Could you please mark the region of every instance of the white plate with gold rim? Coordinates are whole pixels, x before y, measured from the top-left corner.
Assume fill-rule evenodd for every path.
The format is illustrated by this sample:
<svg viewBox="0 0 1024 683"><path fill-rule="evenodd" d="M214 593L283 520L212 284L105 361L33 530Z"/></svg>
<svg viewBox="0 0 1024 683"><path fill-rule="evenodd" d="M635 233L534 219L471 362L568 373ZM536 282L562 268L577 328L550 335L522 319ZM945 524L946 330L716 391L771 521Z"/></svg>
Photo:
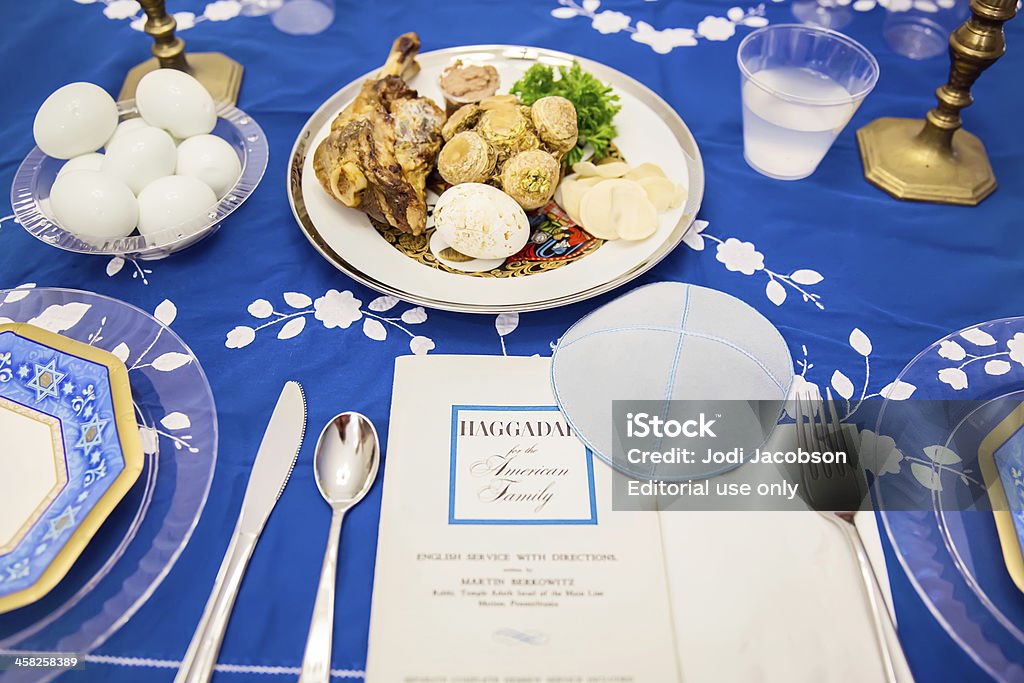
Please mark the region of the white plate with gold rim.
<svg viewBox="0 0 1024 683"><path fill-rule="evenodd" d="M290 205L300 228L320 254L344 273L377 291L429 307L473 313L538 310L574 303L617 288L649 270L677 246L694 221L704 193L704 172L700 153L692 133L671 106L644 85L609 66L553 50L520 46L483 45L451 48L424 53L417 58L421 69L408 83L421 94L443 103L438 81L441 71L455 59L496 66L504 93L532 64L570 65L574 59L587 71L613 87L623 105L615 120L619 133L614 142L628 163L657 163L672 180L685 186L688 194L684 205L661 214L655 235L641 242L607 241L586 255L559 267L512 277L482 277L425 265L401 252L372 227L368 217L335 201L322 189L312 169L312 151L329 133L332 120L358 93L364 80L373 77L375 70L341 88L318 109L301 130L289 158L288 191Z"/></svg>

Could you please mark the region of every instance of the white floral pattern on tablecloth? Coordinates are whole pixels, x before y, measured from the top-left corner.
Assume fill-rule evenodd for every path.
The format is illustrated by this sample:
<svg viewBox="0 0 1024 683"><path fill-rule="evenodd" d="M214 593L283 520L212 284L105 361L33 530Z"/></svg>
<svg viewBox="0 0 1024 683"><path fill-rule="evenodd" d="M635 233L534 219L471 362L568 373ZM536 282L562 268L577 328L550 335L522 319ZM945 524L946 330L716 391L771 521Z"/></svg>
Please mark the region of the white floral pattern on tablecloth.
<svg viewBox="0 0 1024 683"><path fill-rule="evenodd" d="M176 21L178 31L185 31L204 21L221 22L230 20L241 16L250 15L254 16L265 13L259 9L260 0L214 0L206 4L201 14L189 11L179 11L172 14ZM146 17L138 0L72 0L79 4L96 4L103 5L103 15L109 19L117 21L129 20L131 28L138 31L144 31Z"/></svg>
<svg viewBox="0 0 1024 683"><path fill-rule="evenodd" d="M725 16L706 15L694 28L683 27L657 28L645 21L636 19L616 9L602 9L601 0L559 0L559 6L550 12L554 18L566 20L581 18L589 19L592 28L599 33L606 35L621 33L628 33L633 41L647 45L658 54L667 54L677 47L693 47L701 40L714 41L726 41L734 36L738 26L757 28L768 24L764 3L745 9L735 6L728 9Z"/></svg>
<svg viewBox="0 0 1024 683"><path fill-rule="evenodd" d="M276 337L281 341L295 338L306 329L307 318L311 316L327 330L345 330L362 320L361 329L366 338L382 342L388 338L388 328L395 329L409 337L409 348L414 354L423 355L434 349L436 344L428 337L414 333L408 327L426 322L428 318L426 310L420 306L408 308L396 316L384 314L396 309L400 303L398 298L388 295L378 296L366 306L349 290L341 291L330 289L315 299L306 294L294 291L285 292L282 296L287 312L278 311L269 300L260 297L248 305L247 311L254 319L267 321L260 324L234 326L226 335L225 346L232 349L244 348L254 341L260 331L279 326Z"/></svg>

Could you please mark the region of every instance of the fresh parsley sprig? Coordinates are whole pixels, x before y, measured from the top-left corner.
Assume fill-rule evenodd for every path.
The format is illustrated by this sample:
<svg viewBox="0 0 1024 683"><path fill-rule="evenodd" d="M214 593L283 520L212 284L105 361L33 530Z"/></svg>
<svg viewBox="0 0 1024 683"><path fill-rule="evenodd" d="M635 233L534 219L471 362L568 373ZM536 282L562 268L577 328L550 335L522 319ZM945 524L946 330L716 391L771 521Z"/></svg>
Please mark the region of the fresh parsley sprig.
<svg viewBox="0 0 1024 683"><path fill-rule="evenodd" d="M571 67L559 66L557 79L553 67L542 64L535 64L528 69L522 78L513 85L510 91L518 96L526 105L531 105L540 98L555 95L564 97L573 103L577 113L579 135L576 146L567 152L564 158L565 163L570 166L582 159L585 146L589 143L593 149L593 157L596 162L608 155L610 144L617 134L613 119L621 108L618 95L613 92L612 88L584 70L577 61Z"/></svg>

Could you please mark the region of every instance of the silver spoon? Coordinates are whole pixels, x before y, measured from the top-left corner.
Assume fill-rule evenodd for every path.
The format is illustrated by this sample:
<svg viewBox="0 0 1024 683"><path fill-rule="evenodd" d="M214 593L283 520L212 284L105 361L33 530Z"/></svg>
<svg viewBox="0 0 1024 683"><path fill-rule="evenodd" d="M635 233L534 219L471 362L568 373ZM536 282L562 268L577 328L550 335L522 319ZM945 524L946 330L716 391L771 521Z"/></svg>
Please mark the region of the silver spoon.
<svg viewBox="0 0 1024 683"><path fill-rule="evenodd" d="M342 523L345 513L365 496L375 480L379 464L379 444L374 425L360 413L346 412L336 416L325 426L317 442L314 464L316 482L321 494L333 510L329 536L300 676L299 683L328 683L330 676L338 548Z"/></svg>

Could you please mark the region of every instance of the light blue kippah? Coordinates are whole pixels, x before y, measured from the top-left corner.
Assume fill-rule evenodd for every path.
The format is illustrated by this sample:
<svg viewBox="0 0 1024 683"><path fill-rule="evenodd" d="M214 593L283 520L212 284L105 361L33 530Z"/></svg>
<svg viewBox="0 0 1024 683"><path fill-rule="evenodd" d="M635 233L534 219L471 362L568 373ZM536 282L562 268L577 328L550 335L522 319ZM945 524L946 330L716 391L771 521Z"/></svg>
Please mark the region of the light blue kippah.
<svg viewBox="0 0 1024 683"><path fill-rule="evenodd" d="M731 295L703 287L675 282L662 282L641 287L601 307L572 326L557 344L552 361L552 387L557 403L580 438L601 458L612 463L613 430L612 401L620 400L668 401L675 400L698 400L779 401L779 408L787 395L794 373L789 349L778 330L756 310ZM631 475L671 480L711 476L723 470L712 465L671 465L656 471L626 472ZM746 434L761 434L764 420L751 412ZM751 448L761 445L760 438L747 445Z"/></svg>

